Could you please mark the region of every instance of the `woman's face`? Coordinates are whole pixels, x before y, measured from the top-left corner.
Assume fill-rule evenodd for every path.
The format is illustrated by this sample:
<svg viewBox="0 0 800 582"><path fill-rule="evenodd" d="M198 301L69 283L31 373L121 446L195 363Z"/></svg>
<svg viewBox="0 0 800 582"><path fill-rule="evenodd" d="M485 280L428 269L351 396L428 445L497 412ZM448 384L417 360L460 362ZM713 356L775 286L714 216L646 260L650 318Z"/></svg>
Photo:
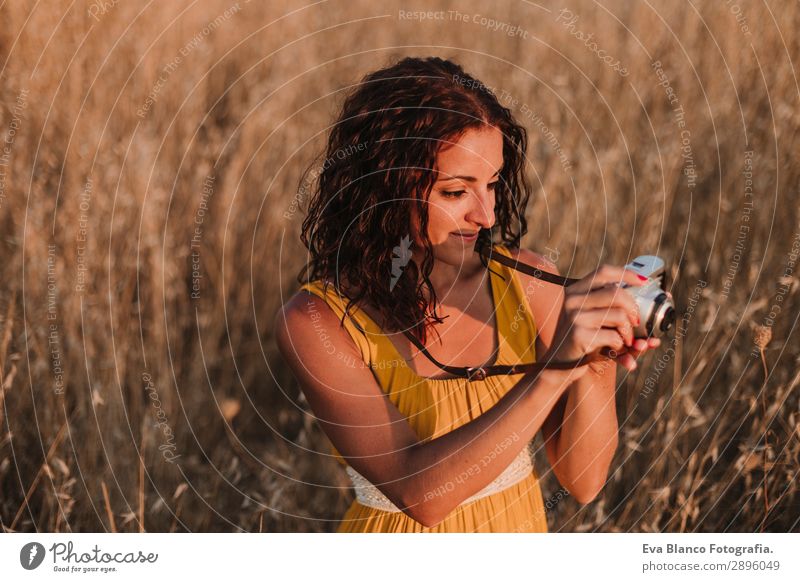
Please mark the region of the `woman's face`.
<svg viewBox="0 0 800 582"><path fill-rule="evenodd" d="M495 222L495 189L503 162L503 136L499 129L493 126L479 129L469 129L452 144L446 144L438 153L434 169L436 173L435 181L428 196L428 237L432 244L435 260L454 266L473 265L478 258L474 248L479 230L483 228L491 228ZM416 248L422 248L418 241ZM415 241L419 240L415 232Z"/></svg>

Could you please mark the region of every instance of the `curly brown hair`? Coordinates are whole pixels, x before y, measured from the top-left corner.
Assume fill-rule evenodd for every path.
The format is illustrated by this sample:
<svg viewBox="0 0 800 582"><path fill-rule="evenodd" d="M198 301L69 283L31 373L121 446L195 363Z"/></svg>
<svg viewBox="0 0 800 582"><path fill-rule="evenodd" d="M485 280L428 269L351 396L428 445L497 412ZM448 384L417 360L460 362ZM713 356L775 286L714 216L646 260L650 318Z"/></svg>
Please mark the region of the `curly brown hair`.
<svg viewBox="0 0 800 582"><path fill-rule="evenodd" d="M434 169L437 153L443 144L456 141L467 129L496 126L503 134L503 164L496 189L495 224L492 229L481 229L476 245L495 244L493 231L498 230L501 243L517 248L528 227L524 215L531 189L523 171L528 140L525 129L515 121L510 110L500 104L492 90L451 61L437 57L407 58L365 76L347 97L328 139L324 163L312 193L308 211L302 225L301 238L311 258L297 279L301 284L315 280L336 281L336 290L349 299L345 312L365 301L381 314L384 331L407 330L425 344L428 328L444 320L436 314L437 298L429 277L434 265L432 246L427 234L427 200L436 176ZM412 258L392 284L394 250L409 233L412 223L412 205L416 208L424 254L420 266ZM344 293L342 281L352 285ZM488 266L483 254L480 262Z"/></svg>

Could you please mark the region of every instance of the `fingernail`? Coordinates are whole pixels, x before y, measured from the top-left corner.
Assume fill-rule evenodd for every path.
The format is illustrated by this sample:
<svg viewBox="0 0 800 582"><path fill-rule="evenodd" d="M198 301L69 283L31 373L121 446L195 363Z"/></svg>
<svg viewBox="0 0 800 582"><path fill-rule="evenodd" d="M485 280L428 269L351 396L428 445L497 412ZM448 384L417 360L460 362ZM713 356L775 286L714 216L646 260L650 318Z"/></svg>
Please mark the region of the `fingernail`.
<svg viewBox="0 0 800 582"><path fill-rule="evenodd" d="M647 277L642 275L637 274L637 276L640 280L644 281L647 280Z"/></svg>

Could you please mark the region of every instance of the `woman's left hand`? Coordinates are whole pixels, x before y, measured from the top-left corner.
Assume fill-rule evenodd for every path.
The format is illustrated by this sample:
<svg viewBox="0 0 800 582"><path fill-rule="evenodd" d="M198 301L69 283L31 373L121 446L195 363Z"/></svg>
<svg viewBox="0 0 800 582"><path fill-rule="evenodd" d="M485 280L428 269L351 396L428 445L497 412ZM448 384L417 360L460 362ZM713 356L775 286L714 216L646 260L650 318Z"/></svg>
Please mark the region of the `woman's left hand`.
<svg viewBox="0 0 800 582"><path fill-rule="evenodd" d="M654 349L660 346L661 342L660 338L651 338L642 339L634 339L632 347L626 347L625 350L619 354L616 360L630 371L633 371L637 368L636 359L646 352L649 349Z"/></svg>
<svg viewBox="0 0 800 582"><path fill-rule="evenodd" d="M660 338L649 338L645 339L639 338L634 340L632 346L623 348L623 351L619 352L614 359L628 370L633 371L637 368L636 359L646 352L649 349L654 349L660 346L661 342ZM603 373L608 363L600 361L601 362L593 362L589 364L591 370L597 373Z"/></svg>

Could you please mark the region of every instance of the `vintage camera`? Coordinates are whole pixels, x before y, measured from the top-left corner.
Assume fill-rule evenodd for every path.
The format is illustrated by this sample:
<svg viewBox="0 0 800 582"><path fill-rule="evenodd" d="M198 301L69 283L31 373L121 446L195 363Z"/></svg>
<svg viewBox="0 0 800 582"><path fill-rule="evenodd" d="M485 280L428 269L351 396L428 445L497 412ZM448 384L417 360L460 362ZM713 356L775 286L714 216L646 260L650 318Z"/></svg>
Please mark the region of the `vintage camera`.
<svg viewBox="0 0 800 582"><path fill-rule="evenodd" d="M633 286L623 283L619 286L627 289L637 303L640 315L640 324L634 328L634 338L658 337L667 333L674 325L676 315L671 293L666 291L665 264L663 260L657 256L643 255L636 257L633 261L626 265L626 268L648 278L648 282L640 286Z"/></svg>

